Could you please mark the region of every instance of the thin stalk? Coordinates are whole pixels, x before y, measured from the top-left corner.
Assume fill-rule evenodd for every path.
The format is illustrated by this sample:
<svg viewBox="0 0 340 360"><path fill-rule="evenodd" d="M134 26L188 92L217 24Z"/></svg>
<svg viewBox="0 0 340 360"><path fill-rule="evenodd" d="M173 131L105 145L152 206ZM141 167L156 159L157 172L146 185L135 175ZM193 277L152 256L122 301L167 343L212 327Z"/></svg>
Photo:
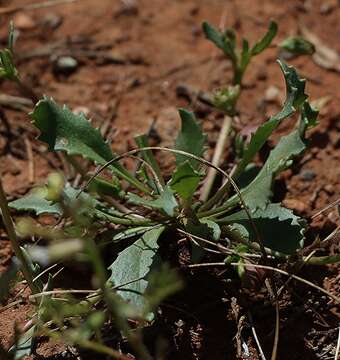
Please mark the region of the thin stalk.
<svg viewBox="0 0 340 360"><path fill-rule="evenodd" d="M108 307L115 317L116 323L118 327L126 337L128 341L136 353L138 358L142 360L153 360L147 349L143 343L140 335L132 333L132 331L129 325L127 320L120 314L119 309L120 305L120 301L115 293L113 293L107 285L106 271L101 259L100 254L97 247L95 243L91 237L86 237L86 243L87 247L92 263L103 297Z"/></svg>
<svg viewBox="0 0 340 360"><path fill-rule="evenodd" d="M121 360L128 360L131 358L121 353L120 352L100 343L97 343L93 341L83 339L75 341L82 347L91 350L95 351L95 352L104 354L114 359Z"/></svg>
<svg viewBox="0 0 340 360"><path fill-rule="evenodd" d="M21 249L14 227L12 219L10 213L5 193L3 187L1 177L0 180L0 204L1 212L4 224L14 252L16 256L20 262L22 272L33 294L37 293L40 291L34 283L33 279L33 275L28 264L26 259Z"/></svg>
<svg viewBox="0 0 340 360"><path fill-rule="evenodd" d="M152 225L155 223L148 219L136 219L113 216L102 211L97 209L95 209L95 213L97 214L99 218L103 218L104 217L108 220L112 221L115 224L125 225L129 226Z"/></svg>
<svg viewBox="0 0 340 360"><path fill-rule="evenodd" d="M232 123L232 118L229 116L225 116L223 122L223 123L212 160L212 164L216 166L220 166L220 165L225 147L231 127ZM202 188L200 200L204 202L208 199L217 174L217 170L213 168L209 168L206 180Z"/></svg>
<svg viewBox="0 0 340 360"><path fill-rule="evenodd" d="M187 267L191 269L192 268L214 267L219 266L225 267L229 265L230 266L236 267L240 266L258 268L268 270L279 273L286 276L294 278L294 279L303 283L321 292L322 292L331 298L338 304L340 304L340 298L336 296L324 289L305 279L277 268L270 266L256 264L246 263L248 264L240 263L241 262L227 264L224 262L218 262L214 263L204 263L188 265Z"/></svg>

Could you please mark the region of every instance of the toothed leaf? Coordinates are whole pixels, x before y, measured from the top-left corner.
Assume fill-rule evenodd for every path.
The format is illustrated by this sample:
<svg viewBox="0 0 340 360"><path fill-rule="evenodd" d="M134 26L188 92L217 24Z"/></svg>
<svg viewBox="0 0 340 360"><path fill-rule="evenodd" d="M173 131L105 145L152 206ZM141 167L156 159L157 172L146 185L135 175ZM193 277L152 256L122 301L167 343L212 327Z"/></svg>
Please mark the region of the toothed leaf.
<svg viewBox="0 0 340 360"><path fill-rule="evenodd" d="M76 115L65 106L61 107L50 98L45 98L39 101L30 115L32 119L33 124L39 129L41 133L38 139L48 144L49 151L63 151L70 155L80 155L99 164L104 164L112 159L114 155L108 145L103 139L99 131L91 126L90 122L85 118L83 114ZM110 167L115 173L138 187L138 180L133 177L124 167L117 163L113 163Z"/></svg>
<svg viewBox="0 0 340 360"><path fill-rule="evenodd" d="M303 138L304 134L300 128L294 131L290 134L281 138L279 142L273 150L271 151L269 156L262 168L254 180L247 186L241 190L242 197L247 206L253 211L257 210L259 208L264 209L269 202L272 196L272 184L276 175L290 166L293 158L301 154L305 150L306 146ZM237 195L236 195L228 201L231 204L235 203L238 199Z"/></svg>
<svg viewBox="0 0 340 360"><path fill-rule="evenodd" d="M238 178L245 168L252 160L273 132L283 120L293 115L296 110L296 105L299 104L307 98L307 96L304 92L305 84L305 79L300 79L294 67L286 65L284 62L278 61L285 78L286 86L286 100L281 111L272 117L266 122L260 126L252 136L248 146L244 152L243 157L235 172L234 179Z"/></svg>
<svg viewBox="0 0 340 360"><path fill-rule="evenodd" d="M10 207L19 211L29 211L33 212L37 215L44 214L52 214L61 215L63 214L63 210L62 206L58 203L51 201L47 200L46 197L48 194L48 190L45 186L40 188L34 189L28 194L20 198L9 203ZM77 200L77 196L79 191L73 188L67 184L63 190L64 200L67 205L70 206L77 201L85 201L93 207L97 205L97 201L88 194L82 193Z"/></svg>
<svg viewBox="0 0 340 360"><path fill-rule="evenodd" d="M303 247L304 241L304 235L303 235L306 224L305 220L297 216L290 210L283 207L278 204L270 204L264 209L259 209L251 215L254 223L265 246L275 251L278 251L287 254L291 254ZM244 210L227 217L223 218L222 223L227 224L242 225L247 231L249 235L249 241L254 242L257 240L257 236L247 216L246 212Z"/></svg>
<svg viewBox="0 0 340 360"><path fill-rule="evenodd" d="M62 215L62 209L60 204L54 203L46 199L47 193L48 193L47 189L42 188L40 189L36 189L32 191L28 194L20 198L9 203L10 207L19 211L27 211L34 212L36 215L47 214L47 213L52 214Z"/></svg>

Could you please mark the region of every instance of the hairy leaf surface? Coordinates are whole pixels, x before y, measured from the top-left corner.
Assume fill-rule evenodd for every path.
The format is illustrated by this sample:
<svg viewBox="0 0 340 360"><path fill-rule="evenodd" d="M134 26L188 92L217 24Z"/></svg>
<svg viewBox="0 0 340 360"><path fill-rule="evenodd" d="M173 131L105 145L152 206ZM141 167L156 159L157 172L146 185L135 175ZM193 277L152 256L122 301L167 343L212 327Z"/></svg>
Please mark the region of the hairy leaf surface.
<svg viewBox="0 0 340 360"><path fill-rule="evenodd" d="M111 272L109 280L113 283L115 287L120 287L117 291L122 298L133 305L140 310L143 310L145 304L143 295L148 285L148 280L146 278L155 259L158 248L157 242L165 227L159 227L146 232L141 238L121 252L113 263L109 268Z"/></svg>

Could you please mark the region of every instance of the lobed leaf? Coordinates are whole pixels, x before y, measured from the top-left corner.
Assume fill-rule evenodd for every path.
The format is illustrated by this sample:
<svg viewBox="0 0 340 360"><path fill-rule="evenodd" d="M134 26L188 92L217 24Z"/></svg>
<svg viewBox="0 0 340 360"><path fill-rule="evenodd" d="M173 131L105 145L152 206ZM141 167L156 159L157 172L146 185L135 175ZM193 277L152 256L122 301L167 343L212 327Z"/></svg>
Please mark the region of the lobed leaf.
<svg viewBox="0 0 340 360"><path fill-rule="evenodd" d="M46 199L48 192L47 187L43 187L34 189L28 194L20 198L9 203L10 207L19 211L29 211L33 212L37 215L46 214L50 214L63 215L63 210L61 204ZM73 188L67 183L63 191L63 200L67 206L72 206L72 204L78 201L85 201L94 207L98 204L97 200L96 200L87 193L82 193L78 199L77 196L79 191Z"/></svg>
<svg viewBox="0 0 340 360"><path fill-rule="evenodd" d="M304 135L300 128L294 131L290 134L281 138L276 147L271 151L269 156L262 168L256 177L251 183L241 190L242 197L247 206L253 211L255 211L259 208L264 209L269 202L272 195L272 183L275 176L280 172L284 170L291 165L291 160L302 153L307 148L303 137ZM231 204L238 201L238 196L234 195L226 204ZM307 116L304 111L303 120Z"/></svg>
<svg viewBox="0 0 340 360"><path fill-rule="evenodd" d="M103 139L99 131L91 126L90 122L85 118L83 114L77 115L72 112L65 106L61 107L50 98L45 98L39 101L30 115L32 119L33 124L39 129L41 133L38 139L44 142L48 145L50 151L63 151L70 155L78 155L102 165L111 160L114 155L108 145ZM110 167L115 173L128 181L132 184L138 187L139 183L124 167L117 163L113 163Z"/></svg>
<svg viewBox="0 0 340 360"><path fill-rule="evenodd" d="M303 235L306 224L305 220L293 214L292 211L283 207L279 204L270 204L264 209L259 209L252 213L252 218L254 223L265 246L275 251L281 252L285 254L291 254L303 247L304 241L304 235ZM248 240L253 243L258 239L244 209L218 221L224 224L237 224L243 226L248 233Z"/></svg>
<svg viewBox="0 0 340 360"><path fill-rule="evenodd" d="M298 109L295 107L307 98L307 96L304 91L305 87L305 79L300 79L294 67L286 65L283 61L278 61L285 78L286 86L286 100L281 111L272 117L266 122L258 128L252 136L248 146L244 152L242 160L238 165L234 175L234 179L238 177L252 160L268 139L273 132L283 120L289 117Z"/></svg>

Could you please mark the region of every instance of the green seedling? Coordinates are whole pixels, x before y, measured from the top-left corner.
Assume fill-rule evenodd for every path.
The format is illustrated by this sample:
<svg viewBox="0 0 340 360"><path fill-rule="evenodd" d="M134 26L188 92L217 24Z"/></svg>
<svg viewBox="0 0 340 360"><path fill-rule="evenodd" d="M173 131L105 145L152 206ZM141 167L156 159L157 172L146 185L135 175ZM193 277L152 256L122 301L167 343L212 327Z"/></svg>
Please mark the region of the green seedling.
<svg viewBox="0 0 340 360"><path fill-rule="evenodd" d="M237 49L237 41L235 31L232 29L228 29L224 31L221 31L215 28L207 22L203 22L203 30L207 39L214 43L219 49L221 49L226 56L231 61L233 68L233 85L241 85L244 74L252 58L253 57L263 52L267 48L269 47L273 39L276 35L278 27L274 21L270 23L267 33L254 45L250 48L248 40L244 39L242 41L242 45L241 49Z"/></svg>

